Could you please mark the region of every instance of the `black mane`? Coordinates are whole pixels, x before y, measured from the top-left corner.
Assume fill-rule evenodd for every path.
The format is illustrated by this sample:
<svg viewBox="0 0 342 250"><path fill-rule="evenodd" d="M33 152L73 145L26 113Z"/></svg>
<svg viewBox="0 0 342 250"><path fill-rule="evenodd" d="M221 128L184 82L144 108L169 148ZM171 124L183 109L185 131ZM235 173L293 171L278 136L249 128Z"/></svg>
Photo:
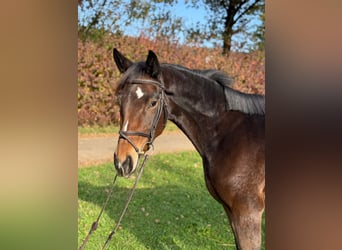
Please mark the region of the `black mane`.
<svg viewBox="0 0 342 250"><path fill-rule="evenodd" d="M238 91L231 88L232 83L232 79L228 75L221 71L212 69L203 70L197 69L189 69L185 67L179 65L169 64L164 64L170 66L175 69L184 70L193 74L198 75L211 81L210 82L214 81L222 86L225 97L226 105L226 110L231 110L243 112L243 113L252 115L254 114L265 115L265 101L264 96L256 94L249 94Z"/></svg>
<svg viewBox="0 0 342 250"><path fill-rule="evenodd" d="M265 115L265 101L264 96L256 94L248 94L240 92L236 90L234 90L228 87L225 87L224 91L226 99L227 109L231 110L240 111L244 113L252 115L253 114Z"/></svg>
<svg viewBox="0 0 342 250"><path fill-rule="evenodd" d="M223 86L231 86L233 81L232 80L228 75L221 71L213 69L209 69L205 70L204 70L195 69L190 71L194 71L192 72L197 73L205 76L212 80L216 81L218 83Z"/></svg>

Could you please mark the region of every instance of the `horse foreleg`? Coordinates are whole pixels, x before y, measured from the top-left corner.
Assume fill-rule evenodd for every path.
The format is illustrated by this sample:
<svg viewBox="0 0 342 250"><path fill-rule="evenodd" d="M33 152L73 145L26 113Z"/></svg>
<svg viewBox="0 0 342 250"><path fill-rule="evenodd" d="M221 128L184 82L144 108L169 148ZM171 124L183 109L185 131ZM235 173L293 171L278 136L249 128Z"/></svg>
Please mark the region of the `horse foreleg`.
<svg viewBox="0 0 342 250"><path fill-rule="evenodd" d="M265 199L264 190L264 185L259 185L263 189L257 188L258 192L253 195L249 194L247 197L245 193L235 193L235 195L228 196L225 190L229 190L232 188L228 187L221 189L213 186L210 180L209 175L205 175L206 186L211 195L219 202L223 205L230 222L234 234L236 246L238 250L251 250L260 249L261 245L261 228L262 214L264 210L264 203ZM219 185L219 187L226 187L223 185ZM224 179L222 183L226 183Z"/></svg>
<svg viewBox="0 0 342 250"><path fill-rule="evenodd" d="M259 206L255 206L248 205L242 204L235 205L232 209L225 206L224 207L227 214L230 220L231 225L234 233L236 245L238 250L259 250L261 246L261 230L262 214L264 209Z"/></svg>

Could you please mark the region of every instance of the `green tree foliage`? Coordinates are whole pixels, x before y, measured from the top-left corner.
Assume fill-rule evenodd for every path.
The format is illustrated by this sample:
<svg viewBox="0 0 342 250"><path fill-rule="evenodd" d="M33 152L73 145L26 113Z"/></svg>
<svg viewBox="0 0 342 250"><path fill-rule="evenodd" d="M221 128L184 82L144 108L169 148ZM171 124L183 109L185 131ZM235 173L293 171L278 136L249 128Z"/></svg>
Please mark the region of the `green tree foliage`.
<svg viewBox="0 0 342 250"><path fill-rule="evenodd" d="M78 0L78 31L79 37L83 40L89 39L97 41L102 39L106 33L111 29L114 30L119 24L119 23L124 21L123 18L120 14L123 6L120 0ZM118 31L121 29L117 29Z"/></svg>

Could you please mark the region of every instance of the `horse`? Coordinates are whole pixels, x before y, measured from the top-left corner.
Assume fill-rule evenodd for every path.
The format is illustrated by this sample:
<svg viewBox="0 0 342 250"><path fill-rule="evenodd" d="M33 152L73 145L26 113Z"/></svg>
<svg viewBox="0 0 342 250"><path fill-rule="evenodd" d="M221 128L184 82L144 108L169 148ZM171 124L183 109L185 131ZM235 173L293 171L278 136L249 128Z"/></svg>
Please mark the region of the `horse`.
<svg viewBox="0 0 342 250"><path fill-rule="evenodd" d="M261 226L262 216L265 206L265 107L264 96L260 95L243 93L232 88L230 78L221 71L213 70L192 70L179 65L164 63L160 63L155 53L150 50L146 60L134 63L123 55L115 48L113 52L114 61L122 76L116 86L115 92L119 101L120 109L120 127L118 143L114 155L114 163L118 176L129 177L137 168L139 156L147 152L153 145L154 139L162 133L168 119L176 124L190 140L202 158L206 186L212 197L222 205L228 217L234 236L236 248L240 250L261 249Z"/></svg>

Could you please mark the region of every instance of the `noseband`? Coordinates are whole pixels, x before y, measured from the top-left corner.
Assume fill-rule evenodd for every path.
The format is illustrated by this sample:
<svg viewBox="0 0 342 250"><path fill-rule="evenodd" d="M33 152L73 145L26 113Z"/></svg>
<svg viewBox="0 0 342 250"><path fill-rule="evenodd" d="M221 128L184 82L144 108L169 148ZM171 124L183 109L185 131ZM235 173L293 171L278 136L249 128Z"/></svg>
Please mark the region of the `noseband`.
<svg viewBox="0 0 342 250"><path fill-rule="evenodd" d="M165 91L164 93L165 88L163 84L160 82L152 80L146 79L136 79L132 81L129 83L134 84L151 84L161 89L161 92L159 96L159 101L158 105L157 110L153 119L151 127L149 133L147 133L136 131L126 131L120 130L119 133L119 139L124 139L130 143L137 153L138 155L142 155L146 153L145 152L139 149L136 145L129 137L130 136L137 136L146 137L148 140L145 145L147 145L149 150L151 146L153 149L153 140L157 126L158 123L161 116L162 112L164 112L164 122L165 124L168 118L168 113L166 104L165 99Z"/></svg>

